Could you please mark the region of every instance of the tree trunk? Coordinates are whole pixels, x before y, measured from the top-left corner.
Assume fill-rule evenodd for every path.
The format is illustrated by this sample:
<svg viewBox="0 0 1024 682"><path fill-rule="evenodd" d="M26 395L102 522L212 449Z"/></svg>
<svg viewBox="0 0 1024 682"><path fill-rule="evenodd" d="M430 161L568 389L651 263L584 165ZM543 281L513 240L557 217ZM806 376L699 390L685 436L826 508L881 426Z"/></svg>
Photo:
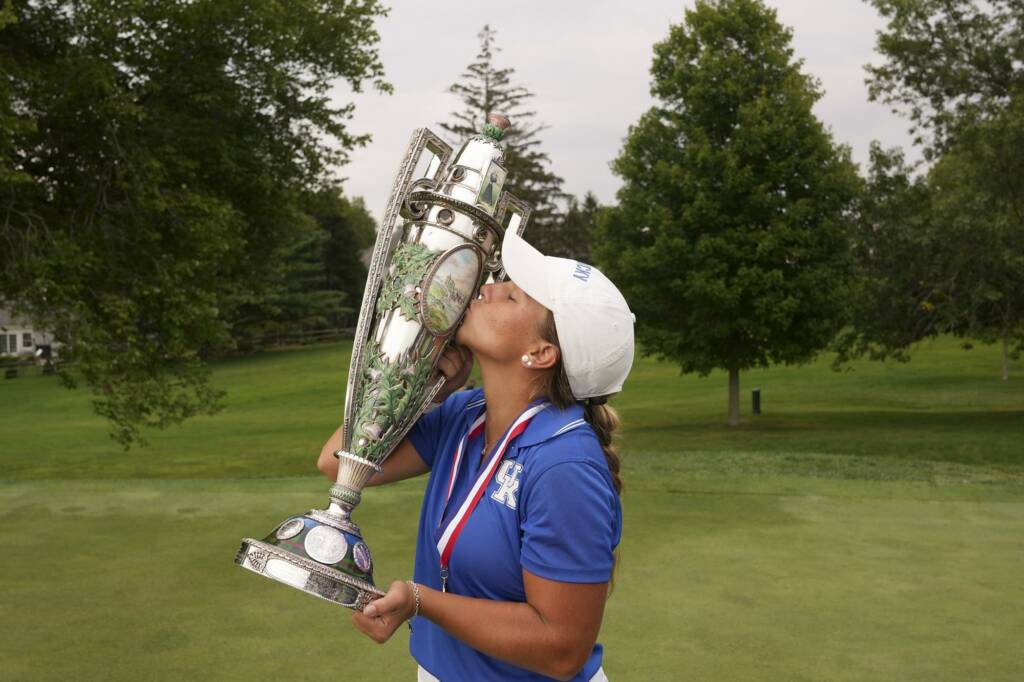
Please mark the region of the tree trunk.
<svg viewBox="0 0 1024 682"><path fill-rule="evenodd" d="M1009 363L1008 342L1009 332L1008 328L1005 328L1002 336L1002 380L1007 381L1009 377Z"/></svg>
<svg viewBox="0 0 1024 682"><path fill-rule="evenodd" d="M729 369L729 376L728 418L728 425L734 427L739 425L740 398L739 393L739 369Z"/></svg>

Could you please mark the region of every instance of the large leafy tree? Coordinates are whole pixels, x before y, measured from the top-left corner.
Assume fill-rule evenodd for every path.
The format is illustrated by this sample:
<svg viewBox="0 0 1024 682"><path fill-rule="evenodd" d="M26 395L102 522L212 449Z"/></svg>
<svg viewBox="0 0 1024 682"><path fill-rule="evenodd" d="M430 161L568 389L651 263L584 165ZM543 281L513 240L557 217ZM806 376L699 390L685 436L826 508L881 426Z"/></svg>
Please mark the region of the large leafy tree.
<svg viewBox="0 0 1024 682"><path fill-rule="evenodd" d="M836 368L856 357L867 356L875 360L896 359L904 362L909 359L907 348L919 340L942 333L945 324L934 304L936 264L944 247L937 240L932 208L932 192L926 177L915 174L913 167L907 164L904 153L898 148L884 149L876 142L871 145L869 167L852 235L852 249L855 259L855 275L850 282L846 297L849 323L835 338Z"/></svg>
<svg viewBox="0 0 1024 682"><path fill-rule="evenodd" d="M1024 160L1020 152L1024 147L1024 106L1016 105L962 132L957 142L938 161L929 173L929 184L932 192L933 242L941 245L941 252L932 275L934 304L945 329L961 336L989 343L1000 340L1002 349L1002 379L1009 379L1009 358L1018 355L1024 344ZM1012 145L1019 153L1006 155L1006 145Z"/></svg>
<svg viewBox="0 0 1024 682"><path fill-rule="evenodd" d="M931 192L927 220L908 218L918 224L917 242L927 242L928 248L908 253L888 276L888 282L899 281L910 268L920 273L915 288L927 290L920 305L932 322L914 325L921 335L949 332L984 341L1002 340L1004 379L1012 346L1019 352L1024 334L1024 261L1021 257L1024 240L1024 70L1024 6L1014 0L995 0L983 3L966 0L870 0L888 22L878 37L878 48L885 62L868 67L871 96L906 114L927 159L936 162L923 185ZM854 324L862 346L869 342L882 354L902 354L918 334L906 334L906 324L883 316L873 324ZM908 225L888 224L889 233L907 233ZM887 303L876 298L879 310ZM876 239L887 239L876 229Z"/></svg>
<svg viewBox="0 0 1024 682"><path fill-rule="evenodd" d="M479 133L489 113L502 113L509 117L512 124L503 137L508 178L505 189L517 195L533 208L529 230L529 241L546 253L558 240L557 233L561 226L560 204L565 198L561 178L551 170L549 156L542 150L540 133L548 127L537 121L536 112L529 108L534 95L525 87L514 82L514 68L500 68L495 62L495 54L501 50L495 43L496 32L486 24L479 34L480 48L475 59L449 90L461 100L462 108L452 114L450 120L440 124L454 143L458 144L467 137Z"/></svg>
<svg viewBox="0 0 1024 682"><path fill-rule="evenodd" d="M301 202L304 194L328 183L331 168L345 161L347 150L366 141L346 127L353 105L332 105L328 88L341 79L357 90L368 82L384 89L373 21L385 12L375 0L290 1L287 11L269 0L201 0L173 3L156 0L58 2L17 0L6 3L0 26L0 244L0 296L54 331L75 368L65 380L82 379L95 390L95 408L113 422L114 438L126 445L139 438L141 426L161 427L219 407L221 395L208 384L205 359L232 346L232 327L261 310L286 284L288 269L282 263L309 223Z"/></svg>
<svg viewBox="0 0 1024 682"><path fill-rule="evenodd" d="M652 93L657 102L631 129L613 169L623 180L618 206L602 215L594 248L599 264L621 286L638 318L637 333L644 351L678 363L683 371L704 374L720 367L729 375L729 424L739 422L739 373L753 367L806 361L831 340L844 311L840 294L848 276L848 218L860 184L846 148L837 145L811 111L821 92L816 81L802 71L790 48L791 32L779 24L775 12L756 0L699 1L654 49Z"/></svg>
<svg viewBox="0 0 1024 682"><path fill-rule="evenodd" d="M945 333L985 342L1002 341L1002 378L1009 378L1009 358L1018 354L1024 337L1021 320L1024 303L1024 235L1018 214L989 190L988 176L999 172L995 148L1010 141L1005 133L986 126L971 131L943 153L925 175L917 175L904 163L902 152L873 146L871 168L861 206L859 226L854 243L858 269L850 299L850 324L837 336L837 364L862 355L877 359L908 360L913 343ZM1018 183L1020 175L1008 173L1005 182Z"/></svg>
<svg viewBox="0 0 1024 682"><path fill-rule="evenodd" d="M868 66L870 98L888 104L911 118L916 143L923 145L928 156L932 157L953 141L964 127L1002 111L1024 91L1024 6L1017 0L868 0L888 23L877 35L877 48L885 60L882 64Z"/></svg>

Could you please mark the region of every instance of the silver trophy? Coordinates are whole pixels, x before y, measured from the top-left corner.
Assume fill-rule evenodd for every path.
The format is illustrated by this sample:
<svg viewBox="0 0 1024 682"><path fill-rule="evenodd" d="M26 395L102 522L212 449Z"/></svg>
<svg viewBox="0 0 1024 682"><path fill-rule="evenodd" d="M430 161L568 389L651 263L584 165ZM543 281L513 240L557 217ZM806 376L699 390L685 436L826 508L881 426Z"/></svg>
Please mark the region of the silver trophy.
<svg viewBox="0 0 1024 682"><path fill-rule="evenodd" d="M481 133L465 141L451 164L452 148L428 129L416 129L399 169L374 248L356 332L348 378L337 482L330 489L330 506L288 518L263 540L244 539L234 561L240 566L329 601L358 610L384 593L374 585L371 553L350 515L361 499L361 491L436 396L445 381L435 367L471 301L488 278L503 280L499 249L506 228L522 233L532 209L503 189L507 173L500 141L510 121L499 113L490 115Z"/></svg>

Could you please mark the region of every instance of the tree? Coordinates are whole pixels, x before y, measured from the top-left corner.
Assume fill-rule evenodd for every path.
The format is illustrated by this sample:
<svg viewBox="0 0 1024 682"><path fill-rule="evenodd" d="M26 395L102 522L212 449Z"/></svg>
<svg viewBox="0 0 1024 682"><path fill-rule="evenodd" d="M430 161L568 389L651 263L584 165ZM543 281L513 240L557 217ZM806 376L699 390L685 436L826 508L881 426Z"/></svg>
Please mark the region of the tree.
<svg viewBox="0 0 1024 682"><path fill-rule="evenodd" d="M1004 145L1014 145L1017 150L1024 149L1024 107L1014 107L1002 114L962 132L958 140L938 161L929 173L935 242L941 245L941 257L933 264L934 302L946 330L962 337L988 343L1000 340L1002 348L1002 380L1009 380L1009 357L1016 357L1024 346L1024 207L1024 161L1019 154L1006 154Z"/></svg>
<svg viewBox="0 0 1024 682"><path fill-rule="evenodd" d="M0 28L0 63L5 77L0 90L0 225L2 229L0 296L55 332L75 370L62 374L69 386L78 378L94 389L96 410L112 421L114 437L125 446L139 439L141 426L161 427L219 408L221 395L209 385L205 360L232 347L231 327L249 311L262 307L286 286L285 257L308 223L300 207L305 192L327 184L330 169L345 161L348 150L366 141L346 128L353 105L332 106L328 89L341 78L357 91L366 81L384 89L373 21L384 12L375 0L313 2L296 0L282 13L278 3L204 0L180 4L145 0L126 4L88 0L70 3L18 1L6 4Z"/></svg>
<svg viewBox="0 0 1024 682"><path fill-rule="evenodd" d="M803 73L790 48L791 32L778 23L775 12L756 0L699 1L654 49L652 94L658 102L632 126L613 168L623 181L618 206L601 215L594 250L599 264L622 288L637 316L637 335L644 352L679 363L683 372L705 375L717 367L729 371L729 425L739 422L739 372L754 367L807 361L831 340L844 313L840 293L849 276L848 222L860 184L846 148L836 145L811 110L821 93L816 80Z"/></svg>
<svg viewBox="0 0 1024 682"><path fill-rule="evenodd" d="M1014 97L1024 92L1024 73L1019 56L1024 52L1024 10L1018 0L992 0L982 3L971 0L868 0L887 21L886 29L877 33L877 48L886 60L884 64L867 66L870 98L893 106L896 113L905 112L912 121L912 130L929 159L939 153L956 137L959 130L1006 108Z"/></svg>
<svg viewBox="0 0 1024 682"><path fill-rule="evenodd" d="M500 49L495 44L495 31L486 24L479 34L480 48L475 60L448 90L461 99L463 109L452 114L452 120L440 124L457 145L467 137L479 133L488 114L497 112L507 115L512 123L503 138L508 179L505 188L533 207L528 229L530 242L546 253L550 243L557 242L556 234L561 223L559 204L565 197L562 188L562 179L550 170L550 158L541 149L540 133L548 127L535 121L536 112L527 108L534 95L526 88L513 82L514 68L497 68L493 57Z"/></svg>
<svg viewBox="0 0 1024 682"><path fill-rule="evenodd" d="M927 264L931 271L922 280L932 288L930 304L935 306L941 330L988 342L1002 339L1004 379L1008 376L1008 356L1021 350L1024 324L1024 302L1021 297L1024 269L1021 253L1024 246L1024 166L1020 152L1024 145L1024 68L1018 56L1024 52L1024 10L1016 0L994 0L982 4L966 0L870 0L889 23L878 36L878 48L886 62L868 68L871 99L884 101L910 117L916 143L922 145L927 159L937 162L929 172L928 185L932 191L930 236L935 252ZM891 346L892 339L882 339L881 346Z"/></svg>
<svg viewBox="0 0 1024 682"><path fill-rule="evenodd" d="M555 230L546 244L545 255L566 258L589 263L592 259L591 242L602 207L593 193L587 191L582 201L572 196L568 198L566 210L562 215L559 228Z"/></svg>
<svg viewBox="0 0 1024 682"><path fill-rule="evenodd" d="M356 308L361 300L368 269L361 259L362 252L373 245L376 235L375 223L361 199L348 200L337 187L329 186L307 194L301 199L302 213L295 218L297 228L292 241L283 245L280 261L282 286L270 292L255 306L240 312L233 320L231 333L238 350L252 351L263 347L275 336L288 335L296 331L346 327L354 327Z"/></svg>
<svg viewBox="0 0 1024 682"><path fill-rule="evenodd" d="M851 240L855 264L855 275L849 283L845 298L848 323L838 334L834 342L837 369L852 359L866 355L874 360L909 360L907 349L917 341L943 333L944 323L935 305L936 264L943 251L942 239L937 239L932 207L933 194L925 176L915 176L913 167L907 165L903 151L897 148L884 149L876 142L871 145L869 167Z"/></svg>
<svg viewBox="0 0 1024 682"><path fill-rule="evenodd" d="M1003 379L1008 379L1008 360L1021 352L1024 300L1024 236L1018 217L987 190L985 176L999 170L992 163L992 149L1009 141L990 127L977 130L946 150L925 175L914 177L898 149L885 151L873 144L871 171L863 198L854 249L859 271L851 288L850 324L836 337L837 365L864 354L875 360L909 360L909 348L920 340L946 334L987 342L1002 341ZM1018 175L1009 174L1007 182L1019 182Z"/></svg>
<svg viewBox="0 0 1024 682"><path fill-rule="evenodd" d="M15 113L10 81L6 78L0 78L0 186L6 186L29 181L29 176L14 167L13 160L16 155L15 136L31 131L32 121L19 116ZM12 7L6 3L0 6L0 31L15 21L16 16ZM10 73L11 60L0 50L0 74Z"/></svg>
<svg viewBox="0 0 1024 682"><path fill-rule="evenodd" d="M348 199L341 195L325 191L313 197L308 209L328 235L323 256L328 288L340 290L357 312L362 298L367 276L367 265L363 261L363 253L373 246L376 238L376 224L362 198ZM340 311L331 321L331 326L354 326L354 318L346 311Z"/></svg>

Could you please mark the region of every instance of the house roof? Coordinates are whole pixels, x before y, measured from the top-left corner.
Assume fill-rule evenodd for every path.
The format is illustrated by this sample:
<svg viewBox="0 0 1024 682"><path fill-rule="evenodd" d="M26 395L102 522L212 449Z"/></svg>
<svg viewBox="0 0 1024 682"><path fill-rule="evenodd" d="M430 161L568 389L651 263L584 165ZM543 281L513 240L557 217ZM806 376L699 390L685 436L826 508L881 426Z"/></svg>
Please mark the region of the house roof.
<svg viewBox="0 0 1024 682"><path fill-rule="evenodd" d="M34 329L34 326L28 318L21 316L14 315L11 311L5 308L0 308L0 328L17 328Z"/></svg>

